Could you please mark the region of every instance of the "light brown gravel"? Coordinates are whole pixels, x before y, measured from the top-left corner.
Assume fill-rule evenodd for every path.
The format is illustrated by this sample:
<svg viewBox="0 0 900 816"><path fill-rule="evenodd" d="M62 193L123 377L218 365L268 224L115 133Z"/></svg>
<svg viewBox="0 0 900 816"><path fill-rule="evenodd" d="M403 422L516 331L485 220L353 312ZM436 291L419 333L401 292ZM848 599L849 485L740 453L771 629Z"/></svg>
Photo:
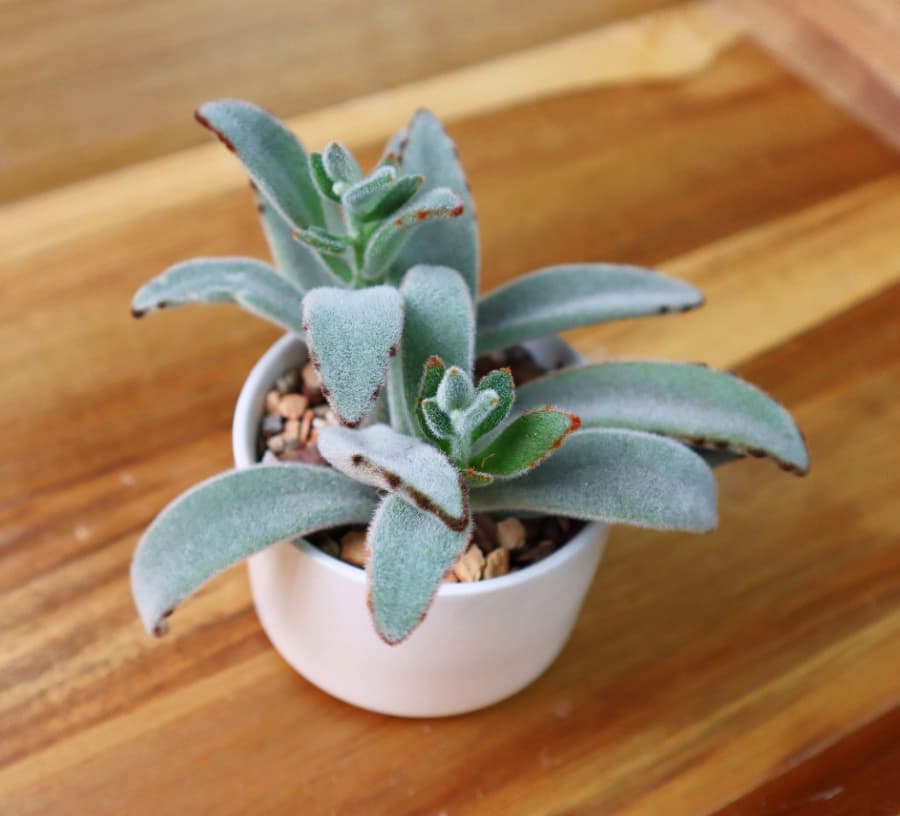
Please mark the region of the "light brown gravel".
<svg viewBox="0 0 900 816"><path fill-rule="evenodd" d="M470 582L480 580L485 563L485 559L480 549L475 545L471 545L457 562L453 569L454 573L459 580L463 582Z"/></svg>
<svg viewBox="0 0 900 816"><path fill-rule="evenodd" d="M504 575L509 572L510 560L508 550L501 547L489 553L486 560L483 576L484 580Z"/></svg>
<svg viewBox="0 0 900 816"><path fill-rule="evenodd" d="M508 517L497 524L497 534L499 543L502 549L509 551L513 551L521 549L526 544L526 529L520 520L514 517Z"/></svg>
<svg viewBox="0 0 900 816"><path fill-rule="evenodd" d="M279 411L280 395L277 390L274 389L267 392L265 404L267 414L277 414Z"/></svg>
<svg viewBox="0 0 900 816"><path fill-rule="evenodd" d="M292 420L299 420L308 408L308 398L299 394L288 394L280 398L278 409L279 413L287 419Z"/></svg>
<svg viewBox="0 0 900 816"><path fill-rule="evenodd" d="M341 547L340 554L341 560L359 567L365 566L367 558L366 547L366 536L365 532L359 531L350 531L343 535L340 542Z"/></svg>

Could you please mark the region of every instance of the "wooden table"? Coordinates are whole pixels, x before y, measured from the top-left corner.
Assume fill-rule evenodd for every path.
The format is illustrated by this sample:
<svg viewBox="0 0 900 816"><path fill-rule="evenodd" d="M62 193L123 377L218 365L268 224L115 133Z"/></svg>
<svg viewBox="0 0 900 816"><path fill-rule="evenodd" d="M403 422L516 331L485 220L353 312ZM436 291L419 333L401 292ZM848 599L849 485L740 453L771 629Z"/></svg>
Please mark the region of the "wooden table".
<svg viewBox="0 0 900 816"><path fill-rule="evenodd" d="M11 814L601 814L896 814L900 798L900 156L777 63L709 5L654 2L543 4L450 4L484 18L477 28L428 4L399 3L377 17L359 2L357 26L379 23L386 31L367 49L343 52L325 3L309 3L309 38L298 33L297 3L279 19L276 2L241 20L211 15L202 1L178 4L184 25L159 3L101 17L105 0L86 18L36 2L3 9L5 48L2 94L15 103L3 124L0 230L0 440L0 813ZM242 568L218 578L177 614L170 637L154 643L143 634L132 606L126 570L138 535L158 510L186 486L229 465L229 417L243 377L277 332L231 309L188 309L134 324L127 313L131 292L170 262L192 255L265 254L248 190L232 157L190 125L191 107L202 98L227 92L273 105L314 149L335 136L374 160L381 140L423 102L445 117L460 147L479 206L487 288L550 261L605 259L653 265L699 284L709 301L698 313L574 332L570 339L591 358L612 354L699 360L736 369L790 406L808 436L814 467L807 479L792 479L765 463L743 462L720 471L722 521L716 535L699 537L617 529L571 641L555 665L524 693L480 713L443 720L405 721L357 711L322 694L289 670L270 648L255 618ZM312 61L325 45L338 52L334 77ZM227 59L214 47L235 40L250 46Z"/></svg>

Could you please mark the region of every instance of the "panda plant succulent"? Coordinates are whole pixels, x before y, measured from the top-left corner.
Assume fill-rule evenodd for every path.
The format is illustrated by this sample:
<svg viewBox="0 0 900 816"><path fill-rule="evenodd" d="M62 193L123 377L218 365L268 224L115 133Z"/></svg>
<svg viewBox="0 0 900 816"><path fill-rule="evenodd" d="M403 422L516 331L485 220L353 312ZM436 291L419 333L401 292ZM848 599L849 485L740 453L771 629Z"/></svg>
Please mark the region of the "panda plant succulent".
<svg viewBox="0 0 900 816"><path fill-rule="evenodd" d="M136 604L147 631L161 635L175 606L218 572L279 541L346 525L367 524L369 605L376 630L386 643L399 644L421 623L443 578L468 546L474 512L557 515L661 529L708 531L716 526L716 484L711 467L742 455L769 456L787 470L804 474L809 464L804 442L789 414L768 396L733 375L695 364L610 361L555 370L517 389L507 368L473 381L474 357L559 331L607 320L683 311L702 305L702 294L685 283L634 266L588 263L538 269L478 299L479 249L472 200L454 147L436 118L423 110L389 144L378 166L366 176L348 150L334 142L311 156L278 120L249 103L226 100L205 104L196 114L242 162L251 179L275 265L248 258L204 258L179 263L140 289L133 301L134 315L189 302L236 303L304 338L322 380L322 391L342 424L320 430L316 444L329 465L264 464L220 474L188 491L163 510L139 542L130 571Z"/></svg>

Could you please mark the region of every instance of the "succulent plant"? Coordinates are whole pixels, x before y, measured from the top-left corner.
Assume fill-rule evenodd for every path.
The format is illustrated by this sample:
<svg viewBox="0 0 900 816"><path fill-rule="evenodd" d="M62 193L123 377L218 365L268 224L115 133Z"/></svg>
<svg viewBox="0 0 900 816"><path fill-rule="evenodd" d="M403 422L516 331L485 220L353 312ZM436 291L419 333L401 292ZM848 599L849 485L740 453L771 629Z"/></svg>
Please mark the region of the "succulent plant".
<svg viewBox="0 0 900 816"><path fill-rule="evenodd" d="M552 514L662 529L709 531L716 525L716 486L711 466L745 455L772 457L786 469L802 474L809 467L805 445L790 415L772 399L734 375L693 364L614 361L555 370L517 389L509 369L495 370L474 382L474 356L598 321L688 310L704 302L698 290L685 283L633 266L579 263L540 269L475 300L478 278L478 240L469 194L452 144L433 115L419 112L406 131L393 138L379 165L366 177L348 151L336 143L309 157L278 121L244 102L206 104L198 114L243 161L255 183L276 267L251 259L201 259L176 265L136 293L134 312L193 301L237 303L305 337L329 402L344 424L320 430L317 445L330 467L301 464L262 465L221 474L191 489L167 507L143 535L132 564L132 586L139 611L147 630L161 635L176 604L218 572L276 542L346 525L367 524L369 599L375 628L386 643L400 643L421 622L441 581L468 545L474 512ZM386 385L387 423L373 421L372 405Z"/></svg>

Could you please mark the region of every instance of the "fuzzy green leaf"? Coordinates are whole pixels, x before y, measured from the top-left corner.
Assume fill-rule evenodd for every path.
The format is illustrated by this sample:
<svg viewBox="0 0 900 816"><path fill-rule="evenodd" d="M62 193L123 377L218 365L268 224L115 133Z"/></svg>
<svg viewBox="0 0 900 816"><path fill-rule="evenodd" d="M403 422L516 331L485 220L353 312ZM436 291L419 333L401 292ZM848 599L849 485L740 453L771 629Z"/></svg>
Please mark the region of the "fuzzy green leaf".
<svg viewBox="0 0 900 816"><path fill-rule="evenodd" d="M479 382L477 388L479 392L491 391L497 394L499 400L487 416L472 431L471 439L473 443L498 426L508 415L516 395L514 382L509 368L504 368L487 373Z"/></svg>
<svg viewBox="0 0 900 816"><path fill-rule="evenodd" d="M354 184L362 178L362 172L358 163L349 150L339 143L332 142L327 145L322 154L323 165L328 176L335 182L341 182L348 186Z"/></svg>
<svg viewBox="0 0 900 816"><path fill-rule="evenodd" d="M223 473L195 486L168 505L144 533L131 563L131 584L136 605L145 628L153 634L162 635L166 630L165 619L181 601L218 573L278 541L341 525L366 523L376 506L376 492L328 468L298 464L294 465L264 465Z"/></svg>
<svg viewBox="0 0 900 816"><path fill-rule="evenodd" d="M462 471L462 473L467 485L472 488L480 488L489 485L494 482L494 477L490 474L478 471L473 468L468 468Z"/></svg>
<svg viewBox="0 0 900 816"><path fill-rule="evenodd" d="M335 202L341 202L341 197L334 190L334 184L326 171L322 155L321 153L314 152L309 155L309 160L311 176L316 187L321 195Z"/></svg>
<svg viewBox="0 0 900 816"><path fill-rule="evenodd" d="M439 188L424 192L403 208L395 213L374 232L366 247L364 258L364 276L371 281L383 278L389 266L412 235L431 221L458 218L464 211L463 203L457 194L446 188Z"/></svg>
<svg viewBox="0 0 900 816"><path fill-rule="evenodd" d="M392 423L398 430L408 434L417 432L414 418L417 395L426 363L431 355L438 355L447 366L456 365L467 373L471 373L474 357L474 310L467 286L458 272L445 267L420 266L410 269L399 288L404 300L405 318L399 353L391 363L388 393Z"/></svg>
<svg viewBox="0 0 900 816"><path fill-rule="evenodd" d="M432 356L426 363L416 401L415 415L422 437L429 439L443 451L449 454L450 446L448 440L452 434L452 428L447 418L437 406L434 399L445 371L444 363L438 356ZM427 415L430 411L433 415L430 420ZM430 403L430 407L425 407L426 400ZM432 420L435 424L432 429Z"/></svg>
<svg viewBox="0 0 900 816"><path fill-rule="evenodd" d="M367 177L346 189L341 197L343 205L357 217L365 217L383 199L387 192L395 183L397 174L393 167L387 166L377 169Z"/></svg>
<svg viewBox="0 0 900 816"><path fill-rule="evenodd" d="M497 393L491 389L479 390L474 395L472 400L464 412L460 415L458 427L460 434L471 441L475 430L490 417L499 405L500 399Z"/></svg>
<svg viewBox="0 0 900 816"><path fill-rule="evenodd" d="M292 234L296 240L324 254L341 255L347 251L348 245L338 236L332 234L321 228L312 227L305 229L295 229Z"/></svg>
<svg viewBox="0 0 900 816"><path fill-rule="evenodd" d="M578 416L550 407L533 410L520 416L506 427L488 446L473 457L472 463L476 470L503 478L514 478L533 470L563 444L564 440L579 427Z"/></svg>
<svg viewBox="0 0 900 816"><path fill-rule="evenodd" d="M432 355L428 359L425 364L418 391L417 398L417 403L429 398L435 397L445 374L446 368L442 359L436 355Z"/></svg>
<svg viewBox="0 0 900 816"><path fill-rule="evenodd" d="M424 181L424 177L420 175L402 177L389 187L384 190L380 199L371 207L366 216L370 219L386 218L405 204L418 192Z"/></svg>
<svg viewBox="0 0 900 816"><path fill-rule="evenodd" d="M523 411L552 399L553 404L580 415L584 427L619 427L664 434L698 447L716 449L721 452L771 457L788 469L804 473L810 466L805 444L794 421L785 409L760 390L733 375L692 364L660 362L607 362L553 372L522 387L518 393L518 409Z"/></svg>
<svg viewBox="0 0 900 816"><path fill-rule="evenodd" d="M358 481L383 489L399 493L405 500L439 518L447 526L457 530L463 529L469 519L465 487L456 469L444 455L432 445L418 439L400 434L386 425L377 424L358 430L333 426L320 431L318 445L321 455L335 468Z"/></svg>
<svg viewBox="0 0 900 816"><path fill-rule="evenodd" d="M344 424L354 426L361 422L379 393L391 355L396 353L403 324L403 301L396 289L385 285L355 291L324 287L312 290L303 298L303 325L312 360L318 368L323 385L323 392L332 408Z"/></svg>
<svg viewBox="0 0 900 816"><path fill-rule="evenodd" d="M443 578L464 551L470 536L470 523L461 531L450 530L431 515L420 511L392 494L382 501L368 530L367 545L370 554L367 568L369 583L369 604L377 633L387 643L393 645L405 640L423 620Z"/></svg>
<svg viewBox="0 0 900 816"><path fill-rule="evenodd" d="M284 278L271 266L255 259L245 258L198 258L176 264L140 288L133 298L132 309L133 316L140 317L156 309L180 306L189 303L233 303L286 329L300 334L302 330L300 303L302 291Z"/></svg>
<svg viewBox="0 0 900 816"><path fill-rule="evenodd" d="M402 164L402 159L408 140L408 128L402 128L396 132L388 139L379 162L379 166L384 166L388 165L398 167Z"/></svg>
<svg viewBox="0 0 900 816"><path fill-rule="evenodd" d="M469 406L474 396L474 391L469 375L457 366L450 366L446 371L437 391L436 400L441 410L447 413L463 410Z"/></svg>
<svg viewBox="0 0 900 816"><path fill-rule="evenodd" d="M453 438L455 434L453 426L448 416L440 407L437 401L434 397L423 400L420 404L421 415L423 423L431 438L437 442L442 443ZM447 452L449 448L439 445Z"/></svg>
<svg viewBox="0 0 900 816"><path fill-rule="evenodd" d="M660 529L674 529L700 532L712 530L716 524L716 483L712 472L699 456L680 443L654 434L618 429L597 429L577 432L571 436L561 450L533 471L517 479L498 482L472 493L473 512L527 511Z"/></svg>
<svg viewBox="0 0 900 816"><path fill-rule="evenodd" d="M523 341L599 322L693 309L703 303L703 295L687 283L638 267L612 264L570 264L539 269L490 292L478 304L478 336L476 344L478 354L511 346Z"/></svg>
<svg viewBox="0 0 900 816"><path fill-rule="evenodd" d="M213 132L239 159L266 199L295 227L314 225L324 226L322 206L318 191L312 179L306 153L300 142L283 124L270 114L254 105L240 100L223 99L206 103L199 108L195 115L198 121Z"/></svg>
<svg viewBox="0 0 900 816"><path fill-rule="evenodd" d="M252 185L258 212L271 254L279 273L303 292L318 286L343 286L343 281L331 271L328 265L318 253L311 248L300 243L292 236L293 228L276 209L267 202L253 183Z"/></svg>
<svg viewBox="0 0 900 816"><path fill-rule="evenodd" d="M437 118L427 110L419 110L412 119L401 148L401 169L404 174L420 174L425 178L421 193L412 202L412 206L429 191L442 187L450 188L461 198L464 210L461 216L451 221L433 221L415 234L403 247L392 265L392 279L399 280L407 269L417 264L429 264L446 266L458 270L466 283L473 298L477 295L479 284L479 239L473 200L454 144Z"/></svg>

